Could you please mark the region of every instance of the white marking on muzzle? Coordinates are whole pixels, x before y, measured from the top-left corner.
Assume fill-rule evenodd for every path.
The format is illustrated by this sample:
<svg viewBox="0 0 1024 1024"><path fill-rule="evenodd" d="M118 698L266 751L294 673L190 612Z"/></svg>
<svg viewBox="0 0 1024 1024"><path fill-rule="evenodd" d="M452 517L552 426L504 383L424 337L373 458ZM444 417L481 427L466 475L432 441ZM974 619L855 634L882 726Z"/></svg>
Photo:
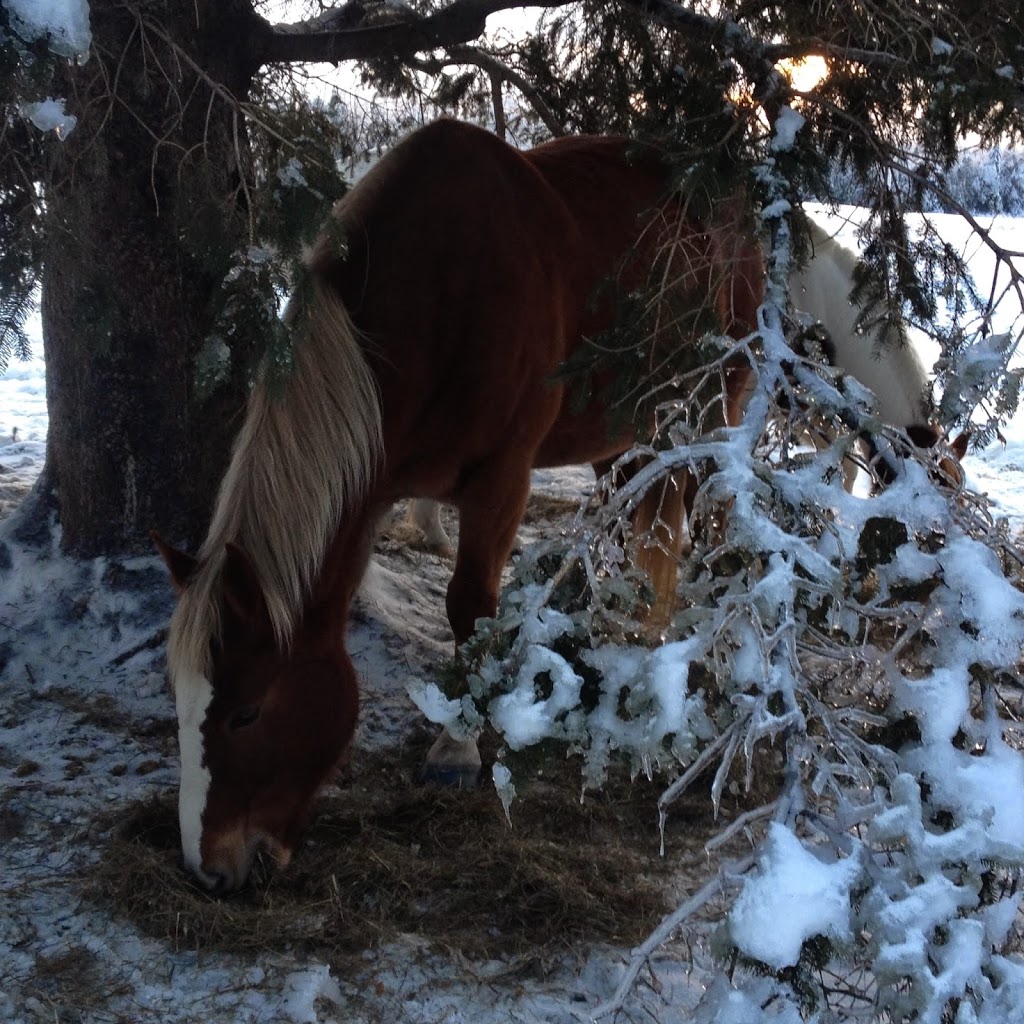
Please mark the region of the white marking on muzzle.
<svg viewBox="0 0 1024 1024"><path fill-rule="evenodd" d="M213 696L212 686L206 678L198 676L176 680L176 706L178 715L180 760L179 817L183 854L187 867L205 882L210 882L203 871L200 844L202 833L202 818L206 805L211 779L211 775L205 764L201 728Z"/></svg>

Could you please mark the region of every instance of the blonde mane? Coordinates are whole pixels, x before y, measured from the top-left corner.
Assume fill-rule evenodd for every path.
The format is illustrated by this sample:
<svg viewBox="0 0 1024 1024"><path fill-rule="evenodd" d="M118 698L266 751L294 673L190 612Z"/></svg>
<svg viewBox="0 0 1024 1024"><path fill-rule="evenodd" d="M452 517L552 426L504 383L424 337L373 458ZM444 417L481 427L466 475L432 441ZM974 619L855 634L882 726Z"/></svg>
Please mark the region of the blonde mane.
<svg viewBox="0 0 1024 1024"><path fill-rule="evenodd" d="M291 300L285 319L296 330L292 373L277 389L263 376L253 391L218 497L207 537L199 553L199 565L180 598L169 629L168 655L173 677L184 674L209 677L210 641L220 634L219 582L228 541L239 545L248 556L258 574L277 643L282 650L290 643L304 598L308 595L342 516L365 496L383 456L381 412L377 385L364 356L356 330L335 288L325 280L314 256L307 291Z"/></svg>

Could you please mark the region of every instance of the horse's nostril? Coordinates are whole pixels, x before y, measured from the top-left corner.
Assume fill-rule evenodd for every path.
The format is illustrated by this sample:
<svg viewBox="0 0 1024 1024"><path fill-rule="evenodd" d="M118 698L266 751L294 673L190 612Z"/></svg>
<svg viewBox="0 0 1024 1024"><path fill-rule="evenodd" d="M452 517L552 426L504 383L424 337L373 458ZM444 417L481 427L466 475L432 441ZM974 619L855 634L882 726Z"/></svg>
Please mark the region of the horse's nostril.
<svg viewBox="0 0 1024 1024"><path fill-rule="evenodd" d="M221 896L227 894L231 888L231 881L228 873L220 870L194 867L190 871L194 880L200 884L204 890L215 896Z"/></svg>
<svg viewBox="0 0 1024 1024"><path fill-rule="evenodd" d="M228 876L222 872L214 872L210 873L206 873L206 883L211 893L217 896L223 896L229 891L230 887Z"/></svg>

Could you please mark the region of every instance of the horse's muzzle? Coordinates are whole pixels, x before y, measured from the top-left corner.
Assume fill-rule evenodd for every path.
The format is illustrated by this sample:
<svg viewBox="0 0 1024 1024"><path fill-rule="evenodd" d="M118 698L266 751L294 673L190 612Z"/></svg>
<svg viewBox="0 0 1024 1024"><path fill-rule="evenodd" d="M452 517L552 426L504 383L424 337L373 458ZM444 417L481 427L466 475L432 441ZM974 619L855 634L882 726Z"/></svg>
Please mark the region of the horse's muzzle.
<svg viewBox="0 0 1024 1024"><path fill-rule="evenodd" d="M248 879L257 856L261 852L268 853L279 869L286 867L291 858L291 851L269 836L261 835L243 836L239 830L228 836L220 837L212 846L212 854L204 858L201 865L187 864L187 868L198 882L213 895L224 896L239 890Z"/></svg>

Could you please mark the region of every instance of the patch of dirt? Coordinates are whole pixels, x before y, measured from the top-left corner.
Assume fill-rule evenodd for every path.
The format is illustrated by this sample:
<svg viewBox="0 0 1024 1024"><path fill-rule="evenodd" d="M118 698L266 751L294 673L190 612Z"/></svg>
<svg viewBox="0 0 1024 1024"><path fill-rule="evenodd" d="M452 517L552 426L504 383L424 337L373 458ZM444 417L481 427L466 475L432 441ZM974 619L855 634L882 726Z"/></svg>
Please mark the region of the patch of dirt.
<svg viewBox="0 0 1024 1024"><path fill-rule="evenodd" d="M20 808L12 805L12 796L4 791L0 796L0 845L9 842L24 834L26 826L26 819L24 811Z"/></svg>
<svg viewBox="0 0 1024 1024"><path fill-rule="evenodd" d="M30 490L32 485L21 479L17 479L7 476L0 466L0 521L10 516L21 503Z"/></svg>
<svg viewBox="0 0 1024 1024"><path fill-rule="evenodd" d="M412 551L433 555L445 561L451 561L445 556L439 555L425 542L422 532L408 520L408 503L403 501L396 504L391 512L380 525L375 543L375 549L378 554L399 555ZM558 529L570 523L579 506L579 499L556 496L534 491L529 497L521 528L532 536L537 530ZM453 545L457 547L459 528L458 513L452 506L441 504L440 509L440 520Z"/></svg>
<svg viewBox="0 0 1024 1024"><path fill-rule="evenodd" d="M531 494L528 503L523 519L524 523L530 525L540 524L545 525L563 523L569 523L579 507L580 501L536 492Z"/></svg>

